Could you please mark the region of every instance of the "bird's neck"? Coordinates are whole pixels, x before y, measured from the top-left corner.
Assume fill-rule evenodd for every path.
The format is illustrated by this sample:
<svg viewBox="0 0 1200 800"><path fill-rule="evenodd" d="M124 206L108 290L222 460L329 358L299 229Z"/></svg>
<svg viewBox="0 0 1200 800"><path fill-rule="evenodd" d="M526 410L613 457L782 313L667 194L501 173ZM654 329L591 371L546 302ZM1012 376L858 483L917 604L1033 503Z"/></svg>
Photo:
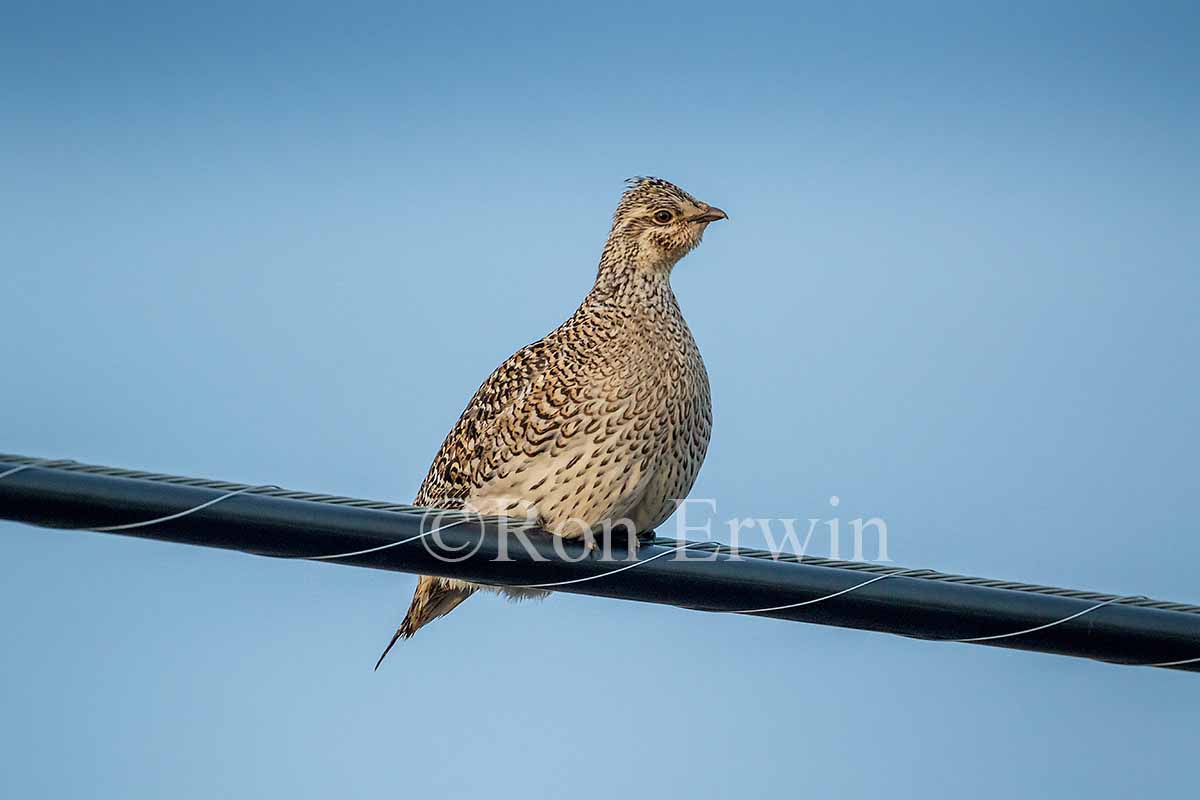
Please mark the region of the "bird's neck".
<svg viewBox="0 0 1200 800"><path fill-rule="evenodd" d="M666 262L651 258L649 253L643 251L636 242L613 234L606 243L601 257L595 284L589 296L611 303L622 305L657 305L664 302L674 305L674 296L671 290L670 277L675 261Z"/></svg>
<svg viewBox="0 0 1200 800"><path fill-rule="evenodd" d="M648 268L633 264L607 263L602 260L595 283L587 299L599 303L635 309L639 307L676 307L676 302L670 283L670 269Z"/></svg>

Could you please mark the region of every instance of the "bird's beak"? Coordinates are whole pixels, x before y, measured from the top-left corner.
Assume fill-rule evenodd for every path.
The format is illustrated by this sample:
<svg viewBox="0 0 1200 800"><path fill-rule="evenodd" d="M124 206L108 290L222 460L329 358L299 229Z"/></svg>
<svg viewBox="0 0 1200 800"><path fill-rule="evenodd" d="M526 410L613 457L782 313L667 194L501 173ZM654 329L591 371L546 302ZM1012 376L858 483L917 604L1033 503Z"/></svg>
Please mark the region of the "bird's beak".
<svg viewBox="0 0 1200 800"><path fill-rule="evenodd" d="M698 223L709 223L719 220L728 219L728 215L722 209L715 207L709 207L705 212L692 218L692 221Z"/></svg>

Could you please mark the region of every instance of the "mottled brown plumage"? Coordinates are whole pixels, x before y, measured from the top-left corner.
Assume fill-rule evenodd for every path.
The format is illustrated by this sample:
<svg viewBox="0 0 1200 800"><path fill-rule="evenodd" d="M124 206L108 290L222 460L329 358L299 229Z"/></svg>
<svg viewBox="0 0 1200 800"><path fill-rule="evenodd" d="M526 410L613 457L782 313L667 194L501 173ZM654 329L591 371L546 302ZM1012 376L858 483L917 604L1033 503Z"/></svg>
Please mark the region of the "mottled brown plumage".
<svg viewBox="0 0 1200 800"><path fill-rule="evenodd" d="M705 456L711 432L711 406L707 373L668 281L674 264L699 243L707 224L726 215L660 178L634 178L617 207L594 286L572 316L544 338L519 350L496 369L476 393L442 445L413 503L421 507L468 508L479 513L533 518L546 530L569 539L587 536L607 521L646 533L662 523L691 488ZM481 586L423 575L407 615L392 641L410 636L424 624L449 612Z"/></svg>

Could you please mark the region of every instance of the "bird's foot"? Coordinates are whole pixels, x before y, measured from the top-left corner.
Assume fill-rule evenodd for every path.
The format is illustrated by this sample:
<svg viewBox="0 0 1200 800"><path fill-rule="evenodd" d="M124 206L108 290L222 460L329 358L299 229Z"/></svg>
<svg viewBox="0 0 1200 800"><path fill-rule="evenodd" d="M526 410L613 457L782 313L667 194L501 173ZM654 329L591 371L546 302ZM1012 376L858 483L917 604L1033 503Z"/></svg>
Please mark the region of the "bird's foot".
<svg viewBox="0 0 1200 800"><path fill-rule="evenodd" d="M642 547L653 542L656 534L652 531L640 532L633 536L624 536L618 541L626 546L627 550L626 560L636 560Z"/></svg>
<svg viewBox="0 0 1200 800"><path fill-rule="evenodd" d="M585 536L582 541L586 556L589 560L598 558L602 553L601 545L595 536Z"/></svg>
<svg viewBox="0 0 1200 800"><path fill-rule="evenodd" d="M587 558L605 560L635 560L641 546L654 540L654 531L633 536L619 536L614 533L607 538L599 535L585 536L581 541ZM622 549L626 550L627 554L621 554Z"/></svg>

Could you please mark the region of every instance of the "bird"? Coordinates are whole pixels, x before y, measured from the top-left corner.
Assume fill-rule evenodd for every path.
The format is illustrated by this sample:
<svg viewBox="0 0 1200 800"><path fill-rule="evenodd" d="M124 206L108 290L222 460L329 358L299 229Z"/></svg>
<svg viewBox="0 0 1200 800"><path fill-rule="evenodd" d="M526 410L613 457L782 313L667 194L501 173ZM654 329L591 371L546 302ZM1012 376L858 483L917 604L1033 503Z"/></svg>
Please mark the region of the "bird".
<svg viewBox="0 0 1200 800"><path fill-rule="evenodd" d="M615 211L593 285L573 314L545 337L516 351L484 380L444 440L414 500L415 506L518 518L532 522L545 531L568 539L587 539L605 523L626 525L639 535L651 534L690 492L707 453L712 427L711 392L706 368L670 284L672 269L685 255L698 246L709 223L729 218L724 210L697 199L671 182L655 177L630 178ZM376 664L376 670L398 640L411 638L419 628L450 612L479 589L490 589L517 599L546 592L485 586L455 579L421 575L406 615Z"/></svg>

